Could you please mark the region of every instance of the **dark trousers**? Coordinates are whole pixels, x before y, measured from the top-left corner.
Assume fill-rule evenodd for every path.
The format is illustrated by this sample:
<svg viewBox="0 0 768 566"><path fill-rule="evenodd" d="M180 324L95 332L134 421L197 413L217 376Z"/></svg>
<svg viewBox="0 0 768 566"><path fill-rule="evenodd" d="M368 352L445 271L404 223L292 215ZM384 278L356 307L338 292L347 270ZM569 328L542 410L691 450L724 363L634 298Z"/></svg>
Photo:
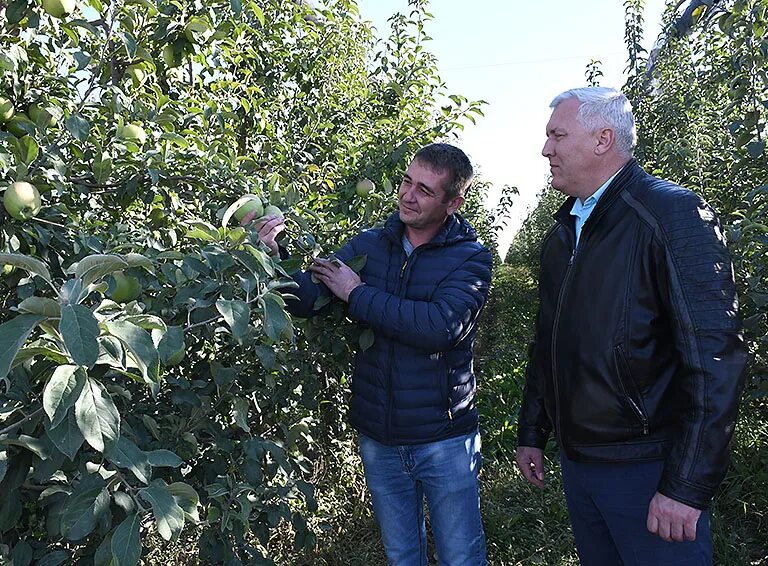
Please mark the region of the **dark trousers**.
<svg viewBox="0 0 768 566"><path fill-rule="evenodd" d="M703 511L698 521L696 541L667 542L647 530L646 523L649 504L655 493L664 465L663 461L631 463L579 463L571 461L561 454L561 460L564 488L577 549L582 566L710 566L712 562L712 546L708 511Z"/></svg>

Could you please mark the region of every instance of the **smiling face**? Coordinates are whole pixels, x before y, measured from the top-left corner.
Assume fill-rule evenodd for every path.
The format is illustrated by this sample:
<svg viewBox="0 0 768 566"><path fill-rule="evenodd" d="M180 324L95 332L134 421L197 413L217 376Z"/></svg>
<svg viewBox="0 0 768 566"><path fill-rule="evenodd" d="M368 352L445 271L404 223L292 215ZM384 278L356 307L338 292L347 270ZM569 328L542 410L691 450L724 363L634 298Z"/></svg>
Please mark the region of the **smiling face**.
<svg viewBox="0 0 768 566"><path fill-rule="evenodd" d="M547 139L541 154L549 160L553 187L570 196L586 198L599 187L602 182L596 182L596 174L599 169L599 160L601 141L601 132L589 133L576 118L581 102L574 97L560 103L554 110L546 127Z"/></svg>
<svg viewBox="0 0 768 566"><path fill-rule="evenodd" d="M399 187L399 212L401 221L405 224L408 231L431 232L437 233L449 215L453 214L463 202L464 198L460 195L446 200L444 187L449 183L449 171L436 171L417 159L410 164Z"/></svg>

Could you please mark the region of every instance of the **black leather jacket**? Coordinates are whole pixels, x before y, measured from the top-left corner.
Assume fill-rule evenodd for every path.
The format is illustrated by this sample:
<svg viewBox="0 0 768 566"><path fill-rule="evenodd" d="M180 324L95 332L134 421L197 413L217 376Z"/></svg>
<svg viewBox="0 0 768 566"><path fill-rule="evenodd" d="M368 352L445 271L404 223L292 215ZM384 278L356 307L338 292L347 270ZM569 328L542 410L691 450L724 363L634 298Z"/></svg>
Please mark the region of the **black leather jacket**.
<svg viewBox="0 0 768 566"><path fill-rule="evenodd" d="M574 222L569 213L575 199L569 198L555 216L556 224L546 235L542 246L539 291L540 302L535 340L531 347L518 436L519 445L542 448L553 427L560 445L569 459L586 462L638 461L665 458L665 467L658 489L662 494L697 508L706 509L728 466L728 447L734 428L746 360L746 349L741 329L731 263L718 219L710 207L690 191L650 176L633 159L620 171L603 194L583 228L576 250Z"/></svg>

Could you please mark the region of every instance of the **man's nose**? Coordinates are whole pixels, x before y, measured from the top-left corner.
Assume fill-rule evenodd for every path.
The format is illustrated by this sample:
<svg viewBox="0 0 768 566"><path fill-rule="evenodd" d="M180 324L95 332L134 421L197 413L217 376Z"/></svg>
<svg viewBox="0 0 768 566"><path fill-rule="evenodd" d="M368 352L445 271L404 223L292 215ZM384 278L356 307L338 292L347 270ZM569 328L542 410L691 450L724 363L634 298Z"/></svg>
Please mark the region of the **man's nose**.
<svg viewBox="0 0 768 566"><path fill-rule="evenodd" d="M541 152L544 157L548 157L552 155L552 147L551 140L549 139L548 138L544 145Z"/></svg>

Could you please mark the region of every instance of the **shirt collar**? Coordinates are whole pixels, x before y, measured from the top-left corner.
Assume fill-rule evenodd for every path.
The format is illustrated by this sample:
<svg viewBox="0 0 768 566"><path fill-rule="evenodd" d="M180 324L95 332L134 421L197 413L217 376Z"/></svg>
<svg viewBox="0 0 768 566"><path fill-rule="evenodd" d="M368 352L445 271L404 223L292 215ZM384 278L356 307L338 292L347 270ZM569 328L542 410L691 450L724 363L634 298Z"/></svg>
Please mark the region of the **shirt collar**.
<svg viewBox="0 0 768 566"><path fill-rule="evenodd" d="M571 214L579 215L583 209L592 209L613 180L621 170L620 168L619 170L606 180L593 194L583 201L580 198L576 198L571 210Z"/></svg>

